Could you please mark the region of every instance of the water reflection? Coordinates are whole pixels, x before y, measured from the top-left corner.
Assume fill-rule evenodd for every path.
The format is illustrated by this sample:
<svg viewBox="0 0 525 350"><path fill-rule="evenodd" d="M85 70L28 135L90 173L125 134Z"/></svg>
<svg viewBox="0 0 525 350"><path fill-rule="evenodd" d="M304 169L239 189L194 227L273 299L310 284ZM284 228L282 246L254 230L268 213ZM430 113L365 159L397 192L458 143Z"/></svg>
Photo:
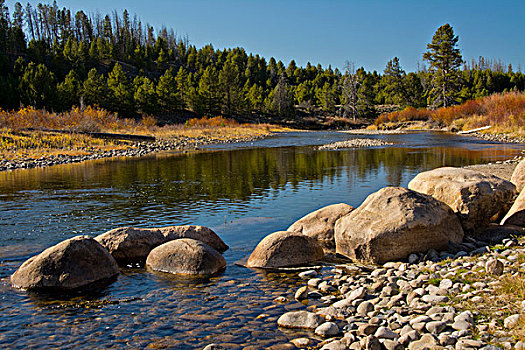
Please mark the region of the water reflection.
<svg viewBox="0 0 525 350"><path fill-rule="evenodd" d="M288 139L265 141L272 147L213 149L201 153L165 154L136 159L100 160L78 164L0 173L0 345L14 348L47 346L60 348L89 347L93 348L168 347L184 349L200 348L211 342L230 343L233 349L255 343L262 348L308 333L277 330L275 321L283 311L305 307L293 299L293 292L302 282L295 273L287 274L255 271L236 266L234 262L246 257L261 238L271 232L287 228L293 221L311 211L328 204L343 202L358 206L368 194L386 185L403 186L419 171L442 166L459 166L512 157L520 151L518 146L497 145L440 134L396 135L383 136L385 140L399 143L397 147L335 151L318 151L310 145L341 140L351 136L332 133L306 133L293 136L293 143L305 145L300 147L279 147L287 144ZM10 288L8 277L24 259L61 240L80 234L96 235L118 226L129 225L146 227L177 224L199 224L213 227L231 248L224 255L229 265L224 273L207 281L196 281L156 275L142 269L124 269L116 282L97 294L76 299L35 297ZM289 301L283 304L273 301L277 296L286 296Z"/></svg>

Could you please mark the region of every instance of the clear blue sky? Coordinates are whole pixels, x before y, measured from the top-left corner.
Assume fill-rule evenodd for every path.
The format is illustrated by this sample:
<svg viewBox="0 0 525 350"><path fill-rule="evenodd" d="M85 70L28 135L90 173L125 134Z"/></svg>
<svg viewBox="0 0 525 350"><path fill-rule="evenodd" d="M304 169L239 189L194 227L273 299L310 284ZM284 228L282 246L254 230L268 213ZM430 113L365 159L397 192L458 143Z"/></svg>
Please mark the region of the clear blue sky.
<svg viewBox="0 0 525 350"><path fill-rule="evenodd" d="M262 1L220 0L164 0L160 1L126 0L57 0L59 7L68 7L74 10L82 9L87 13L121 11L125 8L156 28L164 25L175 30L178 35L187 35L191 43L199 47L211 43L217 48L242 46L249 52L257 53L267 58L272 56L286 64L293 58L302 67L308 62L342 68L346 59L369 70L383 71L387 61L397 55L405 71L414 71L435 31L441 24L450 23L459 37L459 45L464 59L468 60L482 56L512 64L515 70L519 66L525 72L525 0L457 0L453 1L399 0L268 0ZM12 9L15 1L7 0L6 4Z"/></svg>

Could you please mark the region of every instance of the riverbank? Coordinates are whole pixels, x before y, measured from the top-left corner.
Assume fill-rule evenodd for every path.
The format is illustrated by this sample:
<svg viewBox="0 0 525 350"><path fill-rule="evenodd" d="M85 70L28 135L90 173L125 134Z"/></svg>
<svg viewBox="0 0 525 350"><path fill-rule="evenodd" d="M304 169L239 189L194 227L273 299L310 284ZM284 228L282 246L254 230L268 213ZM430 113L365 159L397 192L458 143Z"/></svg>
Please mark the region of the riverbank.
<svg viewBox="0 0 525 350"><path fill-rule="evenodd" d="M297 275L304 280L303 286L292 292L290 297L302 302L305 307L286 312L276 321L281 328L308 329L311 333L289 340L296 346L323 350L366 349L521 349L525 347L525 323L523 318L525 287L523 268L525 264L525 229L514 226L501 226L492 224L479 236L465 238L463 242L444 251L429 250L425 253L412 254L404 262L388 262L382 265L340 264L328 270L307 270ZM464 167L487 174L494 175L509 180L520 159L516 156L513 160Z"/></svg>
<svg viewBox="0 0 525 350"><path fill-rule="evenodd" d="M91 146L83 149L41 150L42 156L37 158L29 156L15 155L9 158L3 157L0 161L0 171L23 169L81 162L91 160L114 157L136 157L163 151L175 151L186 152L196 150L200 147L212 144L227 143L248 142L257 140L271 135L274 129L269 129L264 132L249 132L249 129L245 134L235 135L210 135L188 136L176 136L158 140L154 142L139 142L129 141L116 143L112 143L104 148Z"/></svg>

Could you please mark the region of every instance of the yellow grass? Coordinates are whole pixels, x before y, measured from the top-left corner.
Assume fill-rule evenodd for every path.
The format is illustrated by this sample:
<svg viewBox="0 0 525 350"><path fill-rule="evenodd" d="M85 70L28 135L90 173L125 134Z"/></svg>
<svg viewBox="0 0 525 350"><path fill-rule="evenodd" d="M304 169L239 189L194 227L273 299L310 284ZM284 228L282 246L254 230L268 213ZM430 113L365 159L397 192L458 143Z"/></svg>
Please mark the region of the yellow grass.
<svg viewBox="0 0 525 350"><path fill-rule="evenodd" d="M91 137L79 132L100 132L145 135L155 136L159 140L176 140L182 138L188 138L195 143L204 141L209 142L237 141L262 137L276 131L284 131L289 129L263 124L240 124L235 121L221 117L192 119L183 124L169 125L161 127L157 125L157 121L154 117L146 116L139 121L130 119L124 119L102 109L89 107L83 110L75 108L66 113L50 113L43 110L36 110L31 107L27 107L16 111L0 111L0 156L6 160L36 159L52 155L62 154L73 155L84 155L107 150L136 147L136 142L104 140ZM74 133L68 134L45 131L41 130L64 130Z"/></svg>

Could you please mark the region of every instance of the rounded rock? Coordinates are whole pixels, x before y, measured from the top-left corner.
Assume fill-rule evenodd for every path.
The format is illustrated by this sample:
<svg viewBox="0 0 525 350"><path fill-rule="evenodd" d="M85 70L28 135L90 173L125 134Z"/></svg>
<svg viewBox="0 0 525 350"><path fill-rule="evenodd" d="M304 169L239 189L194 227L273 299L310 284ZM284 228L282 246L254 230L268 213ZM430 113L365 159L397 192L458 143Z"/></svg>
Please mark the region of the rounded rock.
<svg viewBox="0 0 525 350"><path fill-rule="evenodd" d="M322 317L314 313L306 311L292 311L284 314L280 316L277 322L280 327L289 328L315 329L322 323L323 319Z"/></svg>
<svg viewBox="0 0 525 350"><path fill-rule="evenodd" d="M11 283L16 287L29 290L56 290L69 291L99 283L103 283L111 280L119 274L119 269L115 260L103 246L89 236L77 236L61 242L56 245L29 259L20 266L11 277Z"/></svg>
<svg viewBox="0 0 525 350"><path fill-rule="evenodd" d="M317 210L303 217L291 225L287 230L290 232L297 232L316 239L326 252L335 252L334 227L337 220L351 212L354 208L348 204L342 203L330 205Z"/></svg>
<svg viewBox="0 0 525 350"><path fill-rule="evenodd" d="M322 259L324 255L323 249L313 238L296 233L284 231L278 231L267 236L258 244L248 259L247 264L248 267L263 268L275 268L304 265L310 263L315 262Z"/></svg>
<svg viewBox="0 0 525 350"><path fill-rule="evenodd" d="M315 328L314 333L319 336L326 337L330 337L338 335L340 332L339 327L333 322L326 322L322 324Z"/></svg>
<svg viewBox="0 0 525 350"><path fill-rule="evenodd" d="M427 251L431 248L442 250L448 248L449 242L460 243L463 238L463 230L457 217L450 207L430 196L399 187L386 187L368 196L361 206L337 221L335 228L336 251L354 260L379 264L408 257L411 253Z"/></svg>
<svg viewBox="0 0 525 350"><path fill-rule="evenodd" d="M146 266L155 271L175 274L197 276L207 276L215 274L222 271L226 266L226 261L219 252L203 242L188 238L184 238L171 241L163 244L153 249L148 256L146 262Z"/></svg>

